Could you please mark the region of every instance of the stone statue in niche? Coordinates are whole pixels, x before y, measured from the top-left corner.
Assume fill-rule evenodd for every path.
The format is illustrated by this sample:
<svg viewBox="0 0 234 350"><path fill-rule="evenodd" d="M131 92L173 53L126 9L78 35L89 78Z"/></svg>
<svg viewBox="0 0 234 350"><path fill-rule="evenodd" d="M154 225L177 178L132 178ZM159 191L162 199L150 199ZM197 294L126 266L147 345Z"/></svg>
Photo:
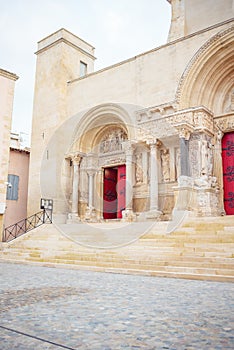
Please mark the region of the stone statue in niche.
<svg viewBox="0 0 234 350"><path fill-rule="evenodd" d="M202 140L201 151L201 173L211 176L213 171L213 151L212 146L210 142L206 140Z"/></svg>
<svg viewBox="0 0 234 350"><path fill-rule="evenodd" d="M136 153L136 183L138 184L143 182L143 177L142 160L142 153L138 153L137 155Z"/></svg>
<svg viewBox="0 0 234 350"><path fill-rule="evenodd" d="M164 149L162 150L161 151L161 158L162 176L163 182L169 182L170 180L170 154L168 149Z"/></svg>
<svg viewBox="0 0 234 350"><path fill-rule="evenodd" d="M127 135L121 128L117 128L115 129L109 130L104 136L100 144L100 145L99 149L100 153L108 153L122 150L122 143L127 140Z"/></svg>

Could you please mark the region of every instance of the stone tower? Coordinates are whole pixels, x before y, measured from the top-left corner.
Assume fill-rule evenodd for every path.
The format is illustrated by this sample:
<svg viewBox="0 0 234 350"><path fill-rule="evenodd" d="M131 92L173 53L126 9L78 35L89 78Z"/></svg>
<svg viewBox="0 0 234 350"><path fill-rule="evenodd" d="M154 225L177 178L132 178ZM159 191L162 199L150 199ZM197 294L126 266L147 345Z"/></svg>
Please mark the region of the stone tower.
<svg viewBox="0 0 234 350"><path fill-rule="evenodd" d="M65 29L61 29L38 42L37 59L35 83L33 114L31 159L34 159L30 166L29 191L29 202L28 211L29 215L39 210L40 196L40 166L42 157L47 143L55 129L60 126L67 116L67 82L72 79L86 75L94 71L94 47ZM35 202L35 198L39 199Z"/></svg>

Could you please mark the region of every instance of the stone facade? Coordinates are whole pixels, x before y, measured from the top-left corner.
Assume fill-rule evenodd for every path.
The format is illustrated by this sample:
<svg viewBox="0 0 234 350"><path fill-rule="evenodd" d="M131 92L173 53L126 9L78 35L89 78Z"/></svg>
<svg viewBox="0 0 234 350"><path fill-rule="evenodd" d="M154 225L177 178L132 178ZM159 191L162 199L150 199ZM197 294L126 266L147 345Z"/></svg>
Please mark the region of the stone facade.
<svg viewBox="0 0 234 350"><path fill-rule="evenodd" d="M0 69L0 104L1 108L0 109L0 165L1 163L0 172L0 242L2 239L1 234L2 236L3 223L6 206L6 199L7 183L8 173L9 159L10 141L10 137L12 117L13 104L15 81L19 78L14 74L9 72L2 69Z"/></svg>
<svg viewBox="0 0 234 350"><path fill-rule="evenodd" d="M172 2L172 21L168 43L162 46L97 72L93 72L94 54L93 47L66 30L62 29L39 42L37 54L37 68L34 103L32 141L29 187L29 214L37 211L41 196L54 200L55 220L62 222L99 221L104 219L104 174L106 168L117 169L122 165L126 166L125 181L125 207L122 211L122 220L148 220L171 219L174 210L189 210L191 215L214 216L225 214L224 205L222 155L221 145L223 134L234 132L233 37L233 19L229 17L232 10L232 1L226 0L221 9L208 16L210 0L199 2L199 11L196 2L176 0ZM87 64L87 75L79 77L79 62ZM198 19L200 10L203 16L200 25ZM191 19L193 5L196 16Z"/></svg>

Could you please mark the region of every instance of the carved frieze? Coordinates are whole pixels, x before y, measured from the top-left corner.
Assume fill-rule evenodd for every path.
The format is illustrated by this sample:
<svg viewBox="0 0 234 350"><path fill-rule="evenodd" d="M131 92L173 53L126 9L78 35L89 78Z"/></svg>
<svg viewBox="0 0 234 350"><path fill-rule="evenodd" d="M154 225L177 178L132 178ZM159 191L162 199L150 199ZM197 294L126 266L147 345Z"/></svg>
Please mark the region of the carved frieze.
<svg viewBox="0 0 234 350"><path fill-rule="evenodd" d="M234 113L230 113L226 115L223 115L225 116L215 118L215 124L218 128L219 129L224 133L234 131Z"/></svg>
<svg viewBox="0 0 234 350"><path fill-rule="evenodd" d="M206 130L204 131L209 132L213 133L214 127L214 125L213 116L209 113L199 110L201 111L195 111L193 117L193 122L195 131L199 131Z"/></svg>
<svg viewBox="0 0 234 350"><path fill-rule="evenodd" d="M126 162L126 158L123 152L120 156L120 154L116 155L111 155L99 158L99 166L101 167L124 164Z"/></svg>
<svg viewBox="0 0 234 350"><path fill-rule="evenodd" d="M198 107L196 108L192 108L176 112L168 115L156 114L149 107L148 112L151 112L152 116L151 118L141 118L140 121L138 119L138 124L140 127L138 130L138 139L162 138L178 134L182 137L189 139L190 133L195 131L204 132L207 134L212 136L214 133L214 125L213 114L208 110L204 107Z"/></svg>

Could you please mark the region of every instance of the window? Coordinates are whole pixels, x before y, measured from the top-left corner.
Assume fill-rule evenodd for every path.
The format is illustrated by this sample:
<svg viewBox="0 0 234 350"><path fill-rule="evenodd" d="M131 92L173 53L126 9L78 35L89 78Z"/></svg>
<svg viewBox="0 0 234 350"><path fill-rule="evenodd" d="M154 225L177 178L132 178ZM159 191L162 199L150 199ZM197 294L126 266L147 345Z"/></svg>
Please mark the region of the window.
<svg viewBox="0 0 234 350"><path fill-rule="evenodd" d="M80 77L82 77L86 75L87 73L87 64L81 61L80 62Z"/></svg>
<svg viewBox="0 0 234 350"><path fill-rule="evenodd" d="M18 196L19 180L19 176L10 174L9 173L8 178L7 192L6 199L9 200L18 200Z"/></svg>

